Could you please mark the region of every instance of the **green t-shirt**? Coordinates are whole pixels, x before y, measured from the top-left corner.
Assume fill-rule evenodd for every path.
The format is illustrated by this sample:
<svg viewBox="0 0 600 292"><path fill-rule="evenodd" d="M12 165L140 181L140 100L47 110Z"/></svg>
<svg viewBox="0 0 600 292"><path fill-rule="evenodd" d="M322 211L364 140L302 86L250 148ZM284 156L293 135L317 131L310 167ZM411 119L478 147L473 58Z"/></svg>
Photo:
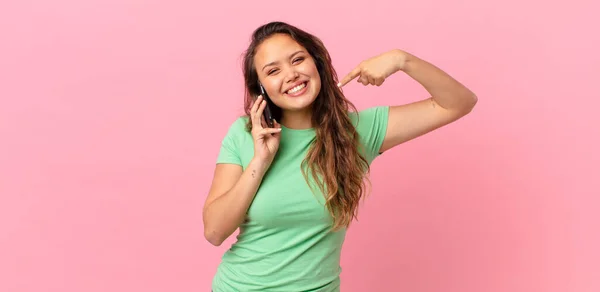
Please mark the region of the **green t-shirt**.
<svg viewBox="0 0 600 292"><path fill-rule="evenodd" d="M237 240L224 255L213 279L212 288L214 292L289 291L339 291L341 270L340 263L341 248L345 238L346 230L331 232L332 220L324 204L325 199L316 186L312 192L301 171L301 164L315 136L315 129L296 130L283 127L280 144L276 157L265 175L252 203L247 213L247 221L241 225ZM364 154L369 164L377 157L386 132L388 119L388 106L379 106L349 114L359 134L361 143L365 146ZM252 135L244 130L247 117L240 117L232 124L223 140L217 163L229 163L241 165L245 169L255 154Z"/></svg>

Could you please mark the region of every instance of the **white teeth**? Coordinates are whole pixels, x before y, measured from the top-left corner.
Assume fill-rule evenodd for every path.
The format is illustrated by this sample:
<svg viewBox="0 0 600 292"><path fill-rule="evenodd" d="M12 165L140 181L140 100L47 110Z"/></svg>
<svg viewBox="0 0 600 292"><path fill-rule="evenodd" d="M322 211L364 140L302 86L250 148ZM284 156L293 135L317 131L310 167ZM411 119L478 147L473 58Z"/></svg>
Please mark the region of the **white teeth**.
<svg viewBox="0 0 600 292"><path fill-rule="evenodd" d="M305 87L305 83L303 83L299 85L289 90L288 89L288 93L292 94L304 88Z"/></svg>

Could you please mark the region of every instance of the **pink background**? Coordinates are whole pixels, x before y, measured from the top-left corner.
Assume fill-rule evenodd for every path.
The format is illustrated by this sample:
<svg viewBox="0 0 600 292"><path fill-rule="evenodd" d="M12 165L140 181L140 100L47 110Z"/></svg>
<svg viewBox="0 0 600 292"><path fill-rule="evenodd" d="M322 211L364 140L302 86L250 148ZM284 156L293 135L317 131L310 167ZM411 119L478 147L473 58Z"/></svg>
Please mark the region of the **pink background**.
<svg viewBox="0 0 600 292"><path fill-rule="evenodd" d="M285 20L320 36L329 48L340 76L364 59L396 47L404 49L436 64L469 86L480 98L473 113L457 123L399 147L380 157L373 165L373 193L362 209L359 221L349 231L343 255L342 291L456 291L467 292L600 291L599 138L600 124L598 3L574 0L565 5L548 1L337 1L237 1L56 1L3 1L0 7L0 292L208 291L216 266L233 238L216 248L204 240L201 214L222 136L242 107L242 82L240 56L254 27L271 20ZM405 103L426 97L426 92L400 72L379 88L350 83L344 90L358 107Z"/></svg>

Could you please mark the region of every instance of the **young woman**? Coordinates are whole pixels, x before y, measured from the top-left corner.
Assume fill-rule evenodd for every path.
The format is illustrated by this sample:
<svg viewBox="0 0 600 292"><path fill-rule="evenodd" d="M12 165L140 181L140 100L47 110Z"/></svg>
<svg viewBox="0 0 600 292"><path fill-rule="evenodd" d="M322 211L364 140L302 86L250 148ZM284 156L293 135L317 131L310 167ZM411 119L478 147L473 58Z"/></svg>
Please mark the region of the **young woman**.
<svg viewBox="0 0 600 292"><path fill-rule="evenodd" d="M216 292L247 291L340 291L340 253L347 228L355 216L366 187L367 176L371 162L382 153L402 143L455 121L470 112L478 100L475 94L438 68L411 54L398 49L391 50L362 62L339 82L328 52L317 37L286 23L272 22L258 28L254 33L244 61L244 73L246 89L245 105L246 115L234 121L222 141L213 180L203 211L205 238L217 247L239 227L240 231L235 244L223 255L211 288ZM342 92L341 87L355 79L364 85L381 85L387 77L399 71L403 72L418 82L431 94L431 98L409 104L372 107L358 112ZM273 127L268 127L263 112L268 105L275 120ZM261 87L269 98L260 95Z"/></svg>

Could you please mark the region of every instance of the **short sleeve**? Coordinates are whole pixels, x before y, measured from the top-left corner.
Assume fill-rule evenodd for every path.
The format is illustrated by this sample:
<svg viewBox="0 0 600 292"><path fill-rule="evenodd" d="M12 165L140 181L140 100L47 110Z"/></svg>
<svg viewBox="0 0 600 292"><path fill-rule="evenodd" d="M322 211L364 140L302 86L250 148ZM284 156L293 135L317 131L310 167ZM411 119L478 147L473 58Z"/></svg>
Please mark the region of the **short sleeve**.
<svg viewBox="0 0 600 292"><path fill-rule="evenodd" d="M244 130L244 123L243 119L237 119L229 128L226 134L221 143L220 151L219 152L216 163L230 163L235 164L242 165L239 148L239 139L242 135Z"/></svg>
<svg viewBox="0 0 600 292"><path fill-rule="evenodd" d="M358 115L354 114L355 120L357 116L358 118L356 121L356 128L359 135L361 143L364 148L364 154L369 163L370 163L381 154L379 151L384 141L388 124L389 106L378 106L374 107L368 108L358 112Z"/></svg>

